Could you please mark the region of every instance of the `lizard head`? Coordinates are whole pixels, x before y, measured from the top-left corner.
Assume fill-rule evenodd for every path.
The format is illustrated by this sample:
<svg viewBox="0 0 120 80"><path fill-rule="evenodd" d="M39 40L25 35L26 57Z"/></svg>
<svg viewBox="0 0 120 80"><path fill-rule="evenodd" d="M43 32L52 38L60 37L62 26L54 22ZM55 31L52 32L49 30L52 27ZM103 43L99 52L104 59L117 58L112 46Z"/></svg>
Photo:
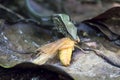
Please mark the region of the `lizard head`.
<svg viewBox="0 0 120 80"><path fill-rule="evenodd" d="M56 29L66 37L68 37L75 41L79 42L80 40L77 34L77 29L74 24L70 21L70 17L68 15L64 14L54 14L52 20L53 18L53 22L55 25Z"/></svg>

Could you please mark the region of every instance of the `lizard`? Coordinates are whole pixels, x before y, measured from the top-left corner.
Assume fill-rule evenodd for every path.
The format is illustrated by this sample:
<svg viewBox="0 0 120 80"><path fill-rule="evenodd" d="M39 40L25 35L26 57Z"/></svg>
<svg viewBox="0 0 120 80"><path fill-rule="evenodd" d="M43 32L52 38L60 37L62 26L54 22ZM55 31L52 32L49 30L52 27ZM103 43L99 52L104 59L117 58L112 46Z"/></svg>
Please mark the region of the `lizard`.
<svg viewBox="0 0 120 80"><path fill-rule="evenodd" d="M66 37L68 37L73 40L79 42L80 42L80 40L77 33L77 29L70 19L70 17L68 15L64 14L53 14L55 13L48 15L50 16L44 16L34 11L31 6L29 2L31 0L25 0L26 2L26 6L29 12L33 14L31 15L37 16L35 17L39 18L41 24L47 23L45 24L50 25L52 25L50 24L54 25L54 27L58 32L62 34ZM102 58L106 61L112 65L116 67L119 67L120 69L120 64L115 62L113 62L115 61L108 58L110 57L108 57L98 50L92 49L82 49L78 46L77 45L75 46L84 52L85 51L92 51L98 56Z"/></svg>
<svg viewBox="0 0 120 80"><path fill-rule="evenodd" d="M26 6L29 12L36 17L40 18L39 19L40 24L47 25L54 25L54 29L58 31L57 32L61 33L62 34L66 37L72 38L71 39L79 42L80 40L77 34L77 29L70 19L70 17L68 15L64 14L51 14L48 16L45 15L45 16L38 13L34 11L34 10L30 4L30 0L25 0Z"/></svg>

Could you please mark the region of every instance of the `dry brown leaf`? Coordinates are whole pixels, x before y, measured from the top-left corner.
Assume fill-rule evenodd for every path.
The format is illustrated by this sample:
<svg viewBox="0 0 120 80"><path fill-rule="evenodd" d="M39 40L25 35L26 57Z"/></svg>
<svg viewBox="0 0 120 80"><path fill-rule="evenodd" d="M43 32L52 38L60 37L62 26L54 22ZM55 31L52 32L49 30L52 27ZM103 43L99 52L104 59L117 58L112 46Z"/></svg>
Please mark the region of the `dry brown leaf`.
<svg viewBox="0 0 120 80"><path fill-rule="evenodd" d="M70 64L71 60L72 52L74 49L74 45L75 45L74 41L70 40L67 42L67 43L59 48L59 56L61 63L65 66L71 65Z"/></svg>
<svg viewBox="0 0 120 80"><path fill-rule="evenodd" d="M74 45L73 47L66 48L59 51L59 56L61 63L65 66L66 66L70 65L71 59L73 49Z"/></svg>
<svg viewBox="0 0 120 80"><path fill-rule="evenodd" d="M37 64L42 64L47 63L45 62L49 60L49 59L54 57L58 52L59 50L60 52L60 56L59 56L62 63L62 64L66 66L70 64L71 59L72 51L74 47L74 41L70 40L72 39L67 38L64 38L60 39L54 42L46 44L37 49L36 52L38 52L39 56L35 59L32 61Z"/></svg>

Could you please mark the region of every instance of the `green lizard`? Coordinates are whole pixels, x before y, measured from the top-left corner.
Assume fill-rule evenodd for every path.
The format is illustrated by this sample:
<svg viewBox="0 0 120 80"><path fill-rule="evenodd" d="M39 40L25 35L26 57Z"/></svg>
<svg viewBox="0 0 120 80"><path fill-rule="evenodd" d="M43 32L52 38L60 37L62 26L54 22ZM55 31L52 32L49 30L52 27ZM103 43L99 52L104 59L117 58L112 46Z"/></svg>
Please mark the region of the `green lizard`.
<svg viewBox="0 0 120 80"><path fill-rule="evenodd" d="M64 14L52 14L48 16L44 16L40 14L35 12L30 5L29 1L31 0L26 0L26 4L29 12L35 16L40 19L40 23L42 24L46 23L47 24L51 23L49 24L54 24L55 29L59 32L63 34L63 35L72 39L72 40L79 41L79 38L77 34L77 30L73 23L70 21L70 17L68 15ZM103 55L105 54L99 51L100 50L90 49L83 49L81 48L77 45L74 46L76 47L83 51L83 52L88 51L92 51L97 55L112 65L116 67L119 67L120 69L120 65L119 62L117 62L114 60L105 55Z"/></svg>
<svg viewBox="0 0 120 80"><path fill-rule="evenodd" d="M64 14L51 14L48 16L42 15L39 13L35 12L35 11L30 4L30 0L26 0L26 6L29 12L35 17L39 18L40 24L45 25L54 25L54 29L55 29L59 32L61 33L66 37L72 38L71 39L79 42L80 39L79 38L77 34L77 29L74 24L70 21L70 17L68 15Z"/></svg>

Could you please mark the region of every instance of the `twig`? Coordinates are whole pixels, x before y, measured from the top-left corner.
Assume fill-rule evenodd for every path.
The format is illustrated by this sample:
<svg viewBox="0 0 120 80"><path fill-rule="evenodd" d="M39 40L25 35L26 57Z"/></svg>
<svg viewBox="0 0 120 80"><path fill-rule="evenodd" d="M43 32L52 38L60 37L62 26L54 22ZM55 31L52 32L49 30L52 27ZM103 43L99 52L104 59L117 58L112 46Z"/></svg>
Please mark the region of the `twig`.
<svg viewBox="0 0 120 80"><path fill-rule="evenodd" d="M92 51L98 56L105 60L105 61L113 66L120 68L120 64L115 62L105 55L102 51L93 49L83 49L81 48L77 45L74 46L77 47L79 49L84 53L86 53L86 51Z"/></svg>
<svg viewBox="0 0 120 80"><path fill-rule="evenodd" d="M120 68L120 64L110 59L108 58L110 57L105 56L104 53L99 50L94 50L93 48L93 52L100 57L110 64L116 67Z"/></svg>
<svg viewBox="0 0 120 80"><path fill-rule="evenodd" d="M77 45L74 45L75 47L79 49L84 53L86 53L84 49L83 49Z"/></svg>
<svg viewBox="0 0 120 80"><path fill-rule="evenodd" d="M19 19L25 19L25 18L17 13L14 12L1 4L0 3L0 8L12 14L17 16Z"/></svg>

